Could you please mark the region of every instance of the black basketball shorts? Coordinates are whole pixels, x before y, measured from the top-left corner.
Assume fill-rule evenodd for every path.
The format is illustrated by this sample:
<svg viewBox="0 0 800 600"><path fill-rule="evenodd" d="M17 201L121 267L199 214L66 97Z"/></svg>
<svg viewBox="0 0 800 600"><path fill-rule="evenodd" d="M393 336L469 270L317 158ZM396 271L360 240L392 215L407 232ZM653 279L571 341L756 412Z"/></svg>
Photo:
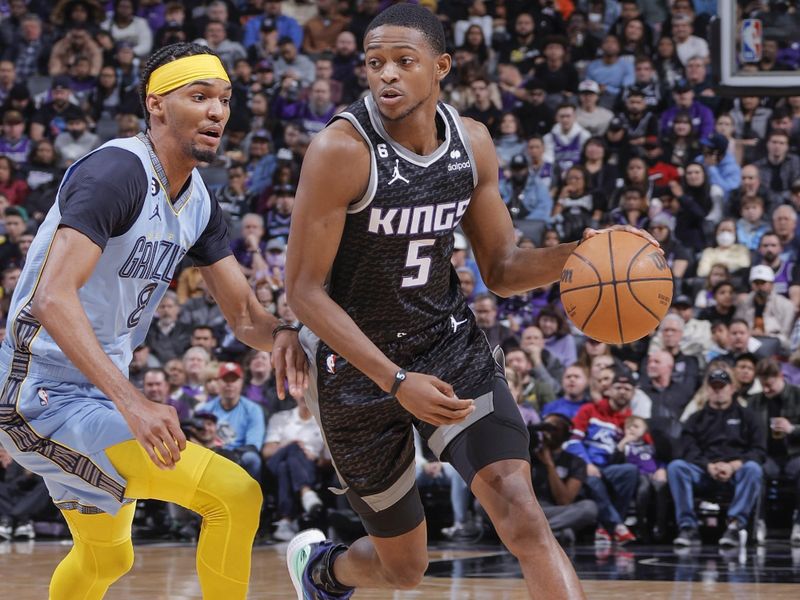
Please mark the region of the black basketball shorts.
<svg viewBox="0 0 800 600"><path fill-rule="evenodd" d="M424 512L416 485L415 453L412 427L416 427L432 451L443 461L450 462L469 486L478 470L495 462L508 459L530 460L527 431L500 367L492 357L484 335L474 324L470 314L468 327L451 327L449 321L393 347L382 348L392 360L407 370L434 375L454 386L457 397L475 399L475 411L459 424L437 427L418 420L369 379L336 354L306 327L301 330L300 339L309 360L310 384L306 396L309 407L320 425L344 494L363 522L368 533L377 537L394 537L411 531L423 521Z"/></svg>

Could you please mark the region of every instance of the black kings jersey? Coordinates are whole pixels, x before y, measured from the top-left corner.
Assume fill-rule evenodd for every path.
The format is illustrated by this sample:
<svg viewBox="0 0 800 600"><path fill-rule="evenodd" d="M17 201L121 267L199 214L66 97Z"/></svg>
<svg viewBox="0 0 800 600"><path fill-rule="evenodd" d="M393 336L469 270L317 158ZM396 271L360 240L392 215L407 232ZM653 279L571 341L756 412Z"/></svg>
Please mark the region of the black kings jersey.
<svg viewBox="0 0 800 600"><path fill-rule="evenodd" d="M441 102L437 106L437 126L442 144L429 156L417 155L394 141L385 130L372 95L367 95L334 118L349 121L365 140L371 152L371 170L366 194L349 207L342 239L330 276L329 295L346 311L365 334L380 346L431 328L462 309L464 300L459 290L458 280L450 261L454 243L453 233L467 210L477 179L475 162L467 135L455 109Z"/></svg>

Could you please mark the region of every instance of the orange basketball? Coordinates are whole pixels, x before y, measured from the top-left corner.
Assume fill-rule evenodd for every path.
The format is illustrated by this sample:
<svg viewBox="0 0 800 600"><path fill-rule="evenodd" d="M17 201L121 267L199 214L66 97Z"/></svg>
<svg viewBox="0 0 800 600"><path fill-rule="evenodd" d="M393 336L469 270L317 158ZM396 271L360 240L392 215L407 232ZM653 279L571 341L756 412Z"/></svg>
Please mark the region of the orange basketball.
<svg viewBox="0 0 800 600"><path fill-rule="evenodd" d="M673 293L673 280L671 271L663 255L642 237L625 231L613 231L598 235L582 243L568 258L563 268L560 282L561 300L567 315L577 328L590 338L610 344L628 343L640 339L655 330L670 307Z"/></svg>

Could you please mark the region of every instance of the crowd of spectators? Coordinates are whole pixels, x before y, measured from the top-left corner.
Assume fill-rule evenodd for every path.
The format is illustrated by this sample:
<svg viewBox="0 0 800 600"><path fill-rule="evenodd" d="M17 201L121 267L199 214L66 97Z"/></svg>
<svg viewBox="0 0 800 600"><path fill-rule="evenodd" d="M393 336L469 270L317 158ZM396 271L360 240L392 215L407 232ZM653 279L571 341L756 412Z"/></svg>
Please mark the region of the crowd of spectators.
<svg viewBox="0 0 800 600"><path fill-rule="evenodd" d="M564 317L556 283L508 299L487 291L466 239L457 233L452 261L463 291L490 343L506 351L507 380L532 431L533 483L554 531L565 544L587 529L600 542L655 538L692 546L699 539L695 495L729 487L723 544L738 545L741 532L763 516L765 489L781 479L800 486L800 234L800 97L722 97L714 91L708 39L716 2L700 0L418 0L443 23L454 67L442 83L442 100L486 126L496 142L501 195L517 231L520 246L541 247L578 239L585 228L627 223L648 230L662 245L675 279L673 306L656 333L641 341L616 348L584 337ZM214 48L229 70L233 86L232 109L217 161L200 169L230 224L231 249L265 309L287 321L297 321L283 291L286 244L300 169L309 142L339 110L368 93L362 43L367 25L389 0L190 0L179 2L156 0L6 0L0 4L0 308L3 319L33 236L53 202L66 167L110 138L136 135L144 127L137 92L141 68L152 50L177 41L193 41ZM318 517L327 496L320 491L331 463L308 406L277 397L269 353L252 351L236 340L196 268L182 263L130 368L130 378L152 401L174 405L191 440L222 452L246 468L274 499L275 538L288 539L297 528L297 518ZM43 511L44 488L0 453L0 538L34 535L30 520ZM480 510L472 505L467 488L450 466L439 463L418 439L417 465L420 488L446 487L454 514L446 536L472 535ZM745 68L762 71L798 69L800 52L766 35L761 60ZM786 8L780 25L800 32L798 3L738 2L740 17L757 17L773 3ZM172 508L170 515L180 528L191 527L192 517ZM800 545L800 512L791 518L791 541Z"/></svg>

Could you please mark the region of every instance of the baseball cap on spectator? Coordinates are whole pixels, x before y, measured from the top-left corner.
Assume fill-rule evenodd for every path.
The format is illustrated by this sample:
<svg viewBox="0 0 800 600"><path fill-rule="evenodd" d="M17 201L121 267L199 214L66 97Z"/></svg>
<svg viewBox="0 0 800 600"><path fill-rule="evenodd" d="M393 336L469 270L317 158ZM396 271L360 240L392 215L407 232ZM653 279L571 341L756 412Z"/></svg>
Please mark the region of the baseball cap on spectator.
<svg viewBox="0 0 800 600"><path fill-rule="evenodd" d="M210 420L214 422L218 422L218 417L214 414L209 412L201 411L199 412L195 412L194 417L200 419L205 419Z"/></svg>
<svg viewBox="0 0 800 600"><path fill-rule="evenodd" d="M615 117L610 120L609 125L609 130L614 131L618 131L623 129L623 124L620 118L619 117Z"/></svg>
<svg viewBox="0 0 800 600"><path fill-rule="evenodd" d="M658 136L646 136L643 146L647 149L654 149L660 147L660 142Z"/></svg>
<svg viewBox="0 0 800 600"><path fill-rule="evenodd" d="M511 158L510 165L510 169L521 169L529 167L527 161L523 154L516 154Z"/></svg>
<svg viewBox="0 0 800 600"><path fill-rule="evenodd" d="M631 370L626 367L621 367L616 370L613 378L612 383L618 383L629 384L635 387L636 383L635 378Z"/></svg>
<svg viewBox="0 0 800 600"><path fill-rule="evenodd" d="M293 155L291 150L287 148L282 148L277 151L276 158L279 161L293 161Z"/></svg>
<svg viewBox="0 0 800 600"><path fill-rule="evenodd" d="M274 69L273 65L271 60L267 59L263 59L257 63L255 70L258 72L273 71Z"/></svg>
<svg viewBox="0 0 800 600"><path fill-rule="evenodd" d="M51 90L60 89L70 89L70 78L65 75L58 75L53 78L51 84Z"/></svg>
<svg viewBox="0 0 800 600"><path fill-rule="evenodd" d="M260 28L262 32L271 32L276 30L276 24L275 20L269 17L265 17L262 21Z"/></svg>
<svg viewBox="0 0 800 600"><path fill-rule="evenodd" d="M260 140L272 141L272 137L269 131L265 129L259 129L254 131L251 137L252 141L257 139Z"/></svg>
<svg viewBox="0 0 800 600"><path fill-rule="evenodd" d="M266 245L265 250L268 252L276 251L278 252L282 252L286 250L286 244L282 237L276 237L269 240Z"/></svg>
<svg viewBox="0 0 800 600"><path fill-rule="evenodd" d="M688 80L682 78L676 82L675 87L674 85L673 91L678 94L687 92L693 89Z"/></svg>
<svg viewBox="0 0 800 600"><path fill-rule="evenodd" d="M69 111L65 116L67 122L72 121L87 121L87 116L85 112L81 109L76 107L75 109Z"/></svg>
<svg viewBox="0 0 800 600"><path fill-rule="evenodd" d="M455 231L454 236L454 250L461 250L466 251L468 248L468 244L466 239L464 235Z"/></svg>
<svg viewBox="0 0 800 600"><path fill-rule="evenodd" d="M628 97L635 96L645 97L646 95L645 89L638 85L634 84L628 88Z"/></svg>
<svg viewBox="0 0 800 600"><path fill-rule="evenodd" d="M275 187L275 194L280 196L281 195L294 195L296 190L292 184L283 184Z"/></svg>
<svg viewBox="0 0 800 600"><path fill-rule="evenodd" d="M679 307L690 307L693 305L692 301L689 296L684 294L680 294L673 299L672 306Z"/></svg>
<svg viewBox="0 0 800 600"><path fill-rule="evenodd" d="M715 151L723 154L727 151L728 145L728 139L724 135L717 133L713 133L709 136L700 141L700 145L705 148L709 148Z"/></svg>
<svg viewBox="0 0 800 600"><path fill-rule="evenodd" d="M715 369L710 371L706 378L708 385L713 388L720 388L732 383L731 377L727 371L723 369Z"/></svg>
<svg viewBox="0 0 800 600"><path fill-rule="evenodd" d="M757 281L774 282L774 272L772 268L767 265L758 265L750 268L749 280L751 283Z"/></svg>
<svg viewBox="0 0 800 600"><path fill-rule="evenodd" d="M666 211L661 211L652 217L650 221L650 227L661 226L666 226L672 233L674 230L676 221L675 217Z"/></svg>
<svg viewBox="0 0 800 600"><path fill-rule="evenodd" d="M532 78L524 84L524 88L530 91L539 90L546 90L546 86L542 79Z"/></svg>
<svg viewBox="0 0 800 600"><path fill-rule="evenodd" d="M21 83L17 83L9 90L8 97L12 100L21 100L30 98L30 93L26 86Z"/></svg>
<svg viewBox="0 0 800 600"><path fill-rule="evenodd" d="M578 89L579 93L593 93L599 95L600 91L599 85L595 81L588 79L586 79L579 84Z"/></svg>
<svg viewBox="0 0 800 600"><path fill-rule="evenodd" d="M235 375L239 378L243 378L243 373L242 369L240 365L234 362L227 362L222 364L221 364L219 368L218 377L222 379L229 375Z"/></svg>
<svg viewBox="0 0 800 600"><path fill-rule="evenodd" d="M19 111L13 110L9 110L3 115L2 124L5 125L15 125L19 124L24 123L24 119L22 115Z"/></svg>

